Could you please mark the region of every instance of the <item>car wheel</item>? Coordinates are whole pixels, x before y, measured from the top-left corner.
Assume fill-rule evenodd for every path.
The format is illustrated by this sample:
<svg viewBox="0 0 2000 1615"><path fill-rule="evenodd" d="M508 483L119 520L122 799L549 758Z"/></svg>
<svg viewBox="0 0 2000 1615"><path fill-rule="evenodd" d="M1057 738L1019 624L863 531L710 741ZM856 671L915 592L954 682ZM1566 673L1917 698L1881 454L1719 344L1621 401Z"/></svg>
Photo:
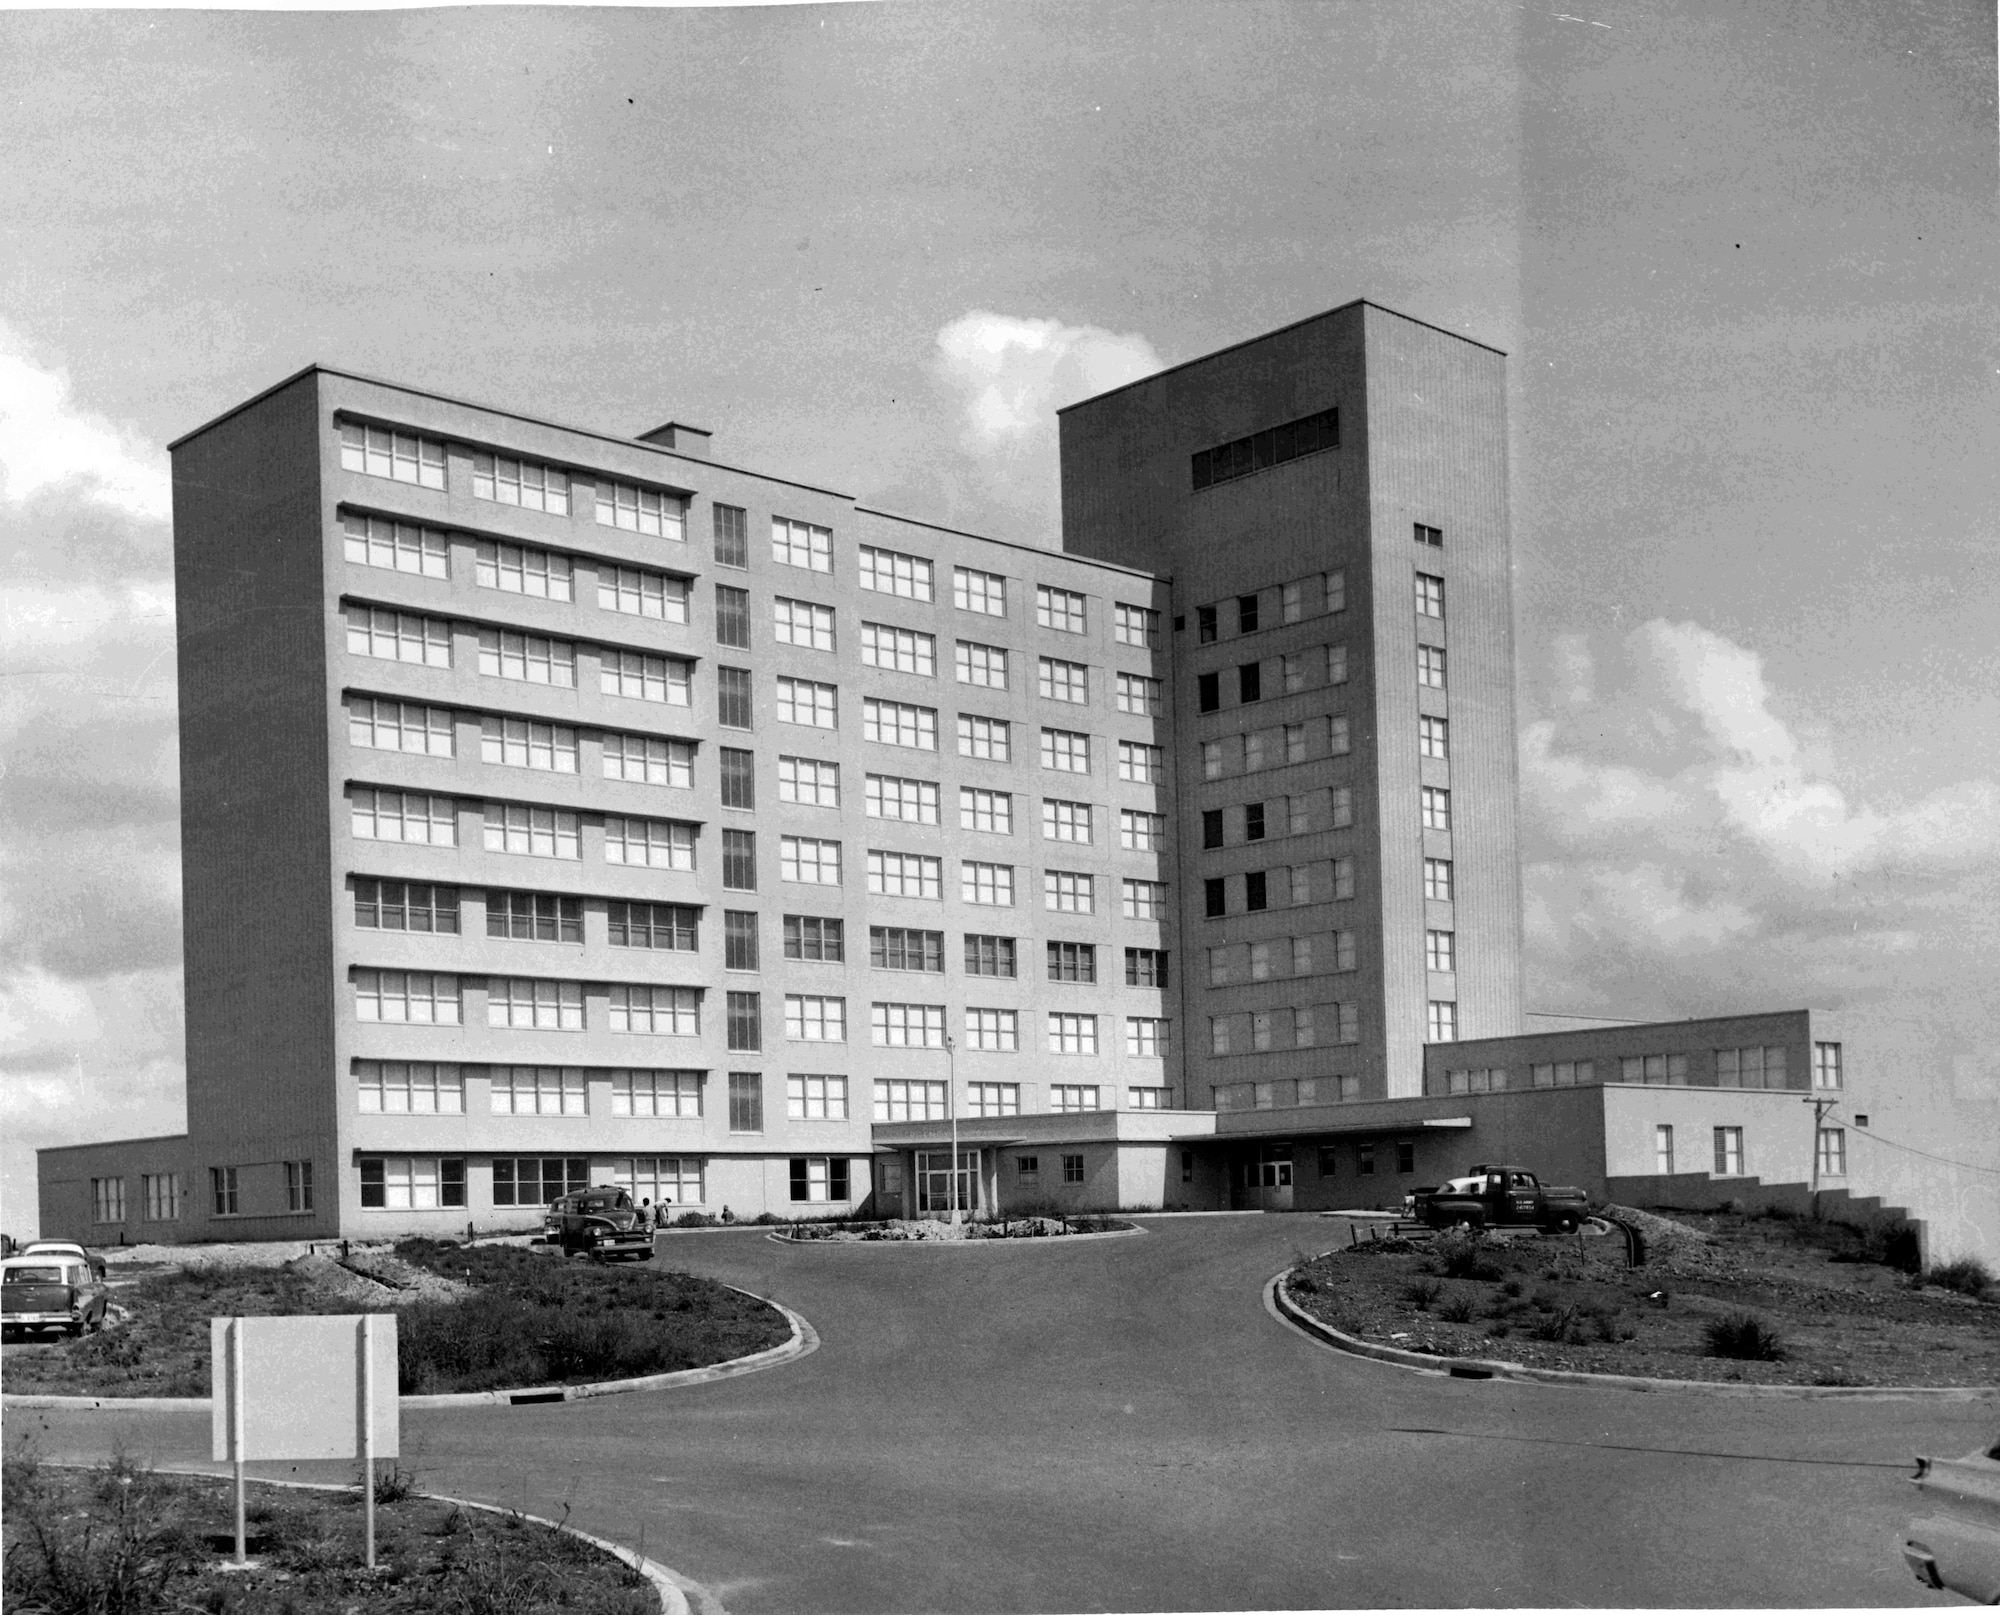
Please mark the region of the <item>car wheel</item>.
<svg viewBox="0 0 2000 1615"><path fill-rule="evenodd" d="M1452 1225L1455 1229L1466 1232L1475 1233L1480 1231L1481 1225L1478 1219L1468 1215L1462 1215L1455 1219Z"/></svg>
<svg viewBox="0 0 2000 1615"><path fill-rule="evenodd" d="M1554 1224L1556 1232L1567 1235L1576 1232L1579 1226L1579 1219L1576 1214L1567 1212L1558 1216Z"/></svg>

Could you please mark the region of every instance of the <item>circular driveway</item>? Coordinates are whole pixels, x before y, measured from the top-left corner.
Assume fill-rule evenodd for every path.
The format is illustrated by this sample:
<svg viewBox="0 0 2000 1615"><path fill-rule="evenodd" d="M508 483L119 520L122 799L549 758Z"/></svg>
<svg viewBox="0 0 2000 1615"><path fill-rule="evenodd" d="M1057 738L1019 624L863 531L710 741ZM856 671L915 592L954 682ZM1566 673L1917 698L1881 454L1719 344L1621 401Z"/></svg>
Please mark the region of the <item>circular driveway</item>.
<svg viewBox="0 0 2000 1615"><path fill-rule="evenodd" d="M784 1301L818 1328L821 1350L787 1367L703 1386L551 1406L406 1412L402 1460L432 1489L544 1513L635 1546L701 1584L732 1612L1266 1609L1412 1605L1813 1606L1951 1604L1916 1587L1896 1548L1917 1496L1905 1480L1914 1451L1958 1455L2000 1434L2000 1405L1897 1401L1786 1401L1451 1380L1344 1356L1306 1339L1264 1311L1262 1284L1296 1256L1346 1240L1344 1224L1300 1216L1144 1218L1144 1238L971 1246L783 1245L751 1230L664 1236L664 1260ZM18 1413L9 1435L39 1425L49 1455L109 1449L114 1423L134 1454L181 1462L207 1456L207 1416Z"/></svg>

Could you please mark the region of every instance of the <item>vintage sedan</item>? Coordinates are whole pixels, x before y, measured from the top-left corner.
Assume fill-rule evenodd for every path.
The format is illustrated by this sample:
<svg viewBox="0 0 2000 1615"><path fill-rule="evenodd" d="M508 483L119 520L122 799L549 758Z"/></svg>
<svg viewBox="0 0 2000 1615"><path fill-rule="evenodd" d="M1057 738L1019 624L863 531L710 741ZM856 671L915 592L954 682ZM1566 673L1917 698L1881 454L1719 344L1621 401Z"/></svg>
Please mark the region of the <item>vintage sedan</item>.
<svg viewBox="0 0 2000 1615"><path fill-rule="evenodd" d="M7 1333L53 1331L77 1337L104 1327L109 1293L86 1258L60 1253L14 1257L0 1262L0 1323Z"/></svg>

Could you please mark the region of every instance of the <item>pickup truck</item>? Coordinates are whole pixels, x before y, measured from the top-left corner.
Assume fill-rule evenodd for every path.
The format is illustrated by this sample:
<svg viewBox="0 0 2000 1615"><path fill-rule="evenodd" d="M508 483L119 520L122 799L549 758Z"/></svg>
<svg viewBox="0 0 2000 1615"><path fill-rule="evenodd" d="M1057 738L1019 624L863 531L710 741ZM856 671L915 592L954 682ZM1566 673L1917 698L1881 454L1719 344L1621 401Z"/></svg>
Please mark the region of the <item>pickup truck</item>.
<svg viewBox="0 0 2000 1615"><path fill-rule="evenodd" d="M559 1197L550 1204L544 1223L544 1241L559 1247L563 1255L584 1254L597 1261L620 1255L648 1261L653 1254L653 1231L643 1228L627 1191L613 1187L601 1187Z"/></svg>
<svg viewBox="0 0 2000 1615"><path fill-rule="evenodd" d="M1534 1173L1513 1167L1480 1164L1436 1189L1419 1189L1408 1199L1411 1216L1433 1228L1530 1226L1561 1233L1574 1232L1588 1214L1588 1200L1582 1189L1542 1185Z"/></svg>

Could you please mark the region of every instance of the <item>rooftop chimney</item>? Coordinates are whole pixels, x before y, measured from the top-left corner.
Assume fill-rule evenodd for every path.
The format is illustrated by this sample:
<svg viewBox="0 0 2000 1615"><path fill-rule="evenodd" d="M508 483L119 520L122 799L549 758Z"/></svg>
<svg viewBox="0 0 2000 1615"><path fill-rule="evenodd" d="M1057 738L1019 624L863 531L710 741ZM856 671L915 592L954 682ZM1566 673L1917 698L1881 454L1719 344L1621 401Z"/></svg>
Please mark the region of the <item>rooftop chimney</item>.
<svg viewBox="0 0 2000 1615"><path fill-rule="evenodd" d="M712 433L707 430L682 423L670 421L639 436L638 441L655 445L686 456L707 459Z"/></svg>

